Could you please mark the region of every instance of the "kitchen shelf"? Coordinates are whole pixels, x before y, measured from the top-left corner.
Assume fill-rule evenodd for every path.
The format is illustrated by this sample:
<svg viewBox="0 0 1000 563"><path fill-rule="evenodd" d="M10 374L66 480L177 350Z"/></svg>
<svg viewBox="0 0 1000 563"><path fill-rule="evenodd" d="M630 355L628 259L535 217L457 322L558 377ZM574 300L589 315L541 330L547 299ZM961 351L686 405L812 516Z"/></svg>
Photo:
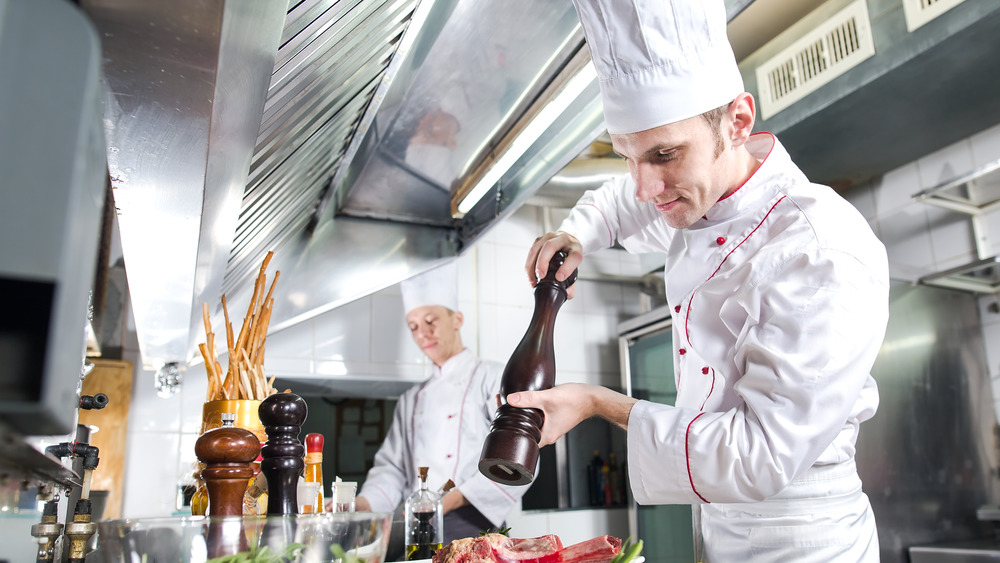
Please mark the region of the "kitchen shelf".
<svg viewBox="0 0 1000 563"><path fill-rule="evenodd" d="M914 194L913 200L969 216L973 231L977 260L964 265L921 277L917 283L984 294L1000 294L1000 255L990 255L991 245L985 215L1000 208L1000 160L996 160L969 173Z"/></svg>

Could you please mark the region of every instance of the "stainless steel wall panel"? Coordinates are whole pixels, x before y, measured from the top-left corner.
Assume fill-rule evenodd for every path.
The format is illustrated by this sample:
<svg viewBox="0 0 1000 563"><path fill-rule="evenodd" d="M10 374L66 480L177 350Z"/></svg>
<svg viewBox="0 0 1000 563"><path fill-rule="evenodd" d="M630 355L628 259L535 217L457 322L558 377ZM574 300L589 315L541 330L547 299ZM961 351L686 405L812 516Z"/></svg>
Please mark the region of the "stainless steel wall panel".
<svg viewBox="0 0 1000 563"><path fill-rule="evenodd" d="M992 523L978 521L976 511L983 505L996 504L998 455L994 434L996 422L978 308L974 295L962 292L898 283L891 288L888 332L872 372L879 386L880 404L874 418L862 424L856 452L858 467L878 523L882 563L906 562L908 546L992 536Z"/></svg>

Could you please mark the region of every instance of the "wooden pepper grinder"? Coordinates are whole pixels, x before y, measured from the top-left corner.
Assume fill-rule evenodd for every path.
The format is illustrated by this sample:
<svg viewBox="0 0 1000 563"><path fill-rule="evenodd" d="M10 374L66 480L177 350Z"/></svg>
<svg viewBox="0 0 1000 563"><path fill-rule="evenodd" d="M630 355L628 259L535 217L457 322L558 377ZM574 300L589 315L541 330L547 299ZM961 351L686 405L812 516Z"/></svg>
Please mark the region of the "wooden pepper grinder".
<svg viewBox="0 0 1000 563"><path fill-rule="evenodd" d="M250 465L256 458L261 448L259 441L252 432L234 426L235 415L231 413L222 413L223 426L206 432L196 440L195 453L199 460L206 465L201 474L209 494L209 516L242 516L243 498L249 478L253 477L253 471Z"/></svg>
<svg viewBox="0 0 1000 563"><path fill-rule="evenodd" d="M305 401L297 395L290 393L278 393L267 397L260 404L258 414L268 438L261 450L261 471L265 476L268 486L267 516L298 514L297 493L298 478L303 473L305 448L298 438L302 425L306 418L308 409Z"/></svg>
<svg viewBox="0 0 1000 563"><path fill-rule="evenodd" d="M547 273L536 285L534 290L535 304L534 312L527 331L507 363L502 376L500 390L501 403L484 444L479 465L479 471L492 480L505 485L522 485L531 483L539 454L538 448L544 416L541 410L517 408L506 403L506 396L513 392L549 389L555 384L554 329L557 312L567 298L567 289L577 278L577 269L563 282L556 281L555 274L569 254L561 250L550 261Z"/></svg>
<svg viewBox="0 0 1000 563"><path fill-rule="evenodd" d="M256 459L261 447L258 439L252 432L234 426L235 413L222 413L223 426L206 432L197 439L195 446L196 457L206 466L201 472L201 478L205 482L209 498L209 517L236 516L238 520L226 522L220 518L214 519L209 523L208 542L209 556L214 558L237 553L247 550L246 537L242 529L243 499L248 480L254 475L250 464Z"/></svg>

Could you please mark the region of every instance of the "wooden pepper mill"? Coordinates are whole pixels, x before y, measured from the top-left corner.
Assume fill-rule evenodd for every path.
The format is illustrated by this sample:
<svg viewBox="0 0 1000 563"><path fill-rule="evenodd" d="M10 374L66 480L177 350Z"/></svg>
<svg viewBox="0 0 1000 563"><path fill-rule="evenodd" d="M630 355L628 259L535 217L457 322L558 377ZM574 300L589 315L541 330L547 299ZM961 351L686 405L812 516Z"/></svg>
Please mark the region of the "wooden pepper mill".
<svg viewBox="0 0 1000 563"><path fill-rule="evenodd" d="M225 522L220 518L214 519L209 523L208 542L209 556L214 558L237 553L247 550L246 537L242 530L243 499L248 480L254 475L250 464L256 459L261 447L258 438L250 431L234 426L235 413L222 413L223 426L206 432L199 437L195 445L196 456L206 466L201 472L201 478L205 482L209 498L209 517L238 516L236 522Z"/></svg>
<svg viewBox="0 0 1000 563"><path fill-rule="evenodd" d="M538 448L544 416L541 410L517 408L506 403L506 396L513 392L541 390L551 388L555 382L554 327L557 312L567 298L567 289L575 282L578 273L576 269L565 281L557 282L554 275L569 255L561 250L550 261L547 273L534 287L535 307L528 329L507 363L502 376L500 390L501 403L484 444L479 465L479 471L495 482L507 485L522 485L531 483L539 454Z"/></svg>
<svg viewBox="0 0 1000 563"><path fill-rule="evenodd" d="M297 395L290 393L278 393L267 397L261 403L258 410L259 418L269 439L261 449L261 460L260 470L265 476L268 486L267 516L282 516L298 514L297 492L298 478L303 473L305 448L298 438L302 425L306 418L308 409L305 401Z"/></svg>

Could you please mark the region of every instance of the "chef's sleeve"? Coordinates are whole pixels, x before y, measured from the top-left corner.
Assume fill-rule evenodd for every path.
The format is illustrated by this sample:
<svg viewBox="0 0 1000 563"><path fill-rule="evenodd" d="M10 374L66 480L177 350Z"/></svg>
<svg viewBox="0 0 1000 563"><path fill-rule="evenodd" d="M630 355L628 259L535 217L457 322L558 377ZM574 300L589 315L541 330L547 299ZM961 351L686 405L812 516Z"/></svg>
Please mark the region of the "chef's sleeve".
<svg viewBox="0 0 1000 563"><path fill-rule="evenodd" d="M653 205L636 200L636 187L630 176L622 176L609 180L598 189L586 191L571 210L569 215L560 225L558 230L569 233L580 241L584 254L611 247L617 241L627 250L632 253L662 252L673 231L662 218Z"/></svg>

